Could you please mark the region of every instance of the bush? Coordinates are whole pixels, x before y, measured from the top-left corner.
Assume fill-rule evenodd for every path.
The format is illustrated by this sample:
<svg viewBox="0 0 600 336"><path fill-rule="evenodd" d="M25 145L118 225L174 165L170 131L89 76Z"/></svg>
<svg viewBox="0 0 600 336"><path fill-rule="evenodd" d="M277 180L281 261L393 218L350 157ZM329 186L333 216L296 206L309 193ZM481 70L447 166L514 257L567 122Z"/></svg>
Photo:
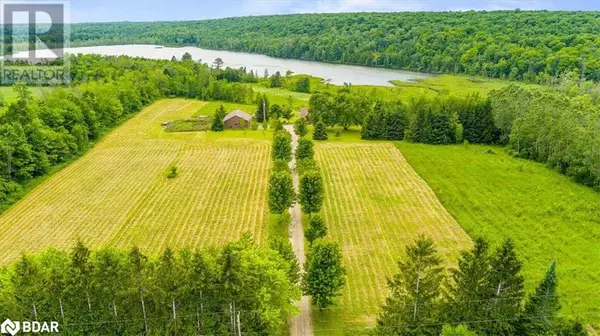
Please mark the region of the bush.
<svg viewBox="0 0 600 336"><path fill-rule="evenodd" d="M172 179L177 177L179 173L178 171L178 167L174 164L171 164L167 170L166 175L168 179Z"/></svg>

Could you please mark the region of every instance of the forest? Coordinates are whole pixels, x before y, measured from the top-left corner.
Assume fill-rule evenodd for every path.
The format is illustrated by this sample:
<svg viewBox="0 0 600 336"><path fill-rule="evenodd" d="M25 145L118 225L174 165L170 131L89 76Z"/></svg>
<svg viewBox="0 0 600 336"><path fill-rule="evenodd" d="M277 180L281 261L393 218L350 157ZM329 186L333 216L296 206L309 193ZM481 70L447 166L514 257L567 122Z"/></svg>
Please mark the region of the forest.
<svg viewBox="0 0 600 336"><path fill-rule="evenodd" d="M212 49L252 52L276 57L393 68L425 72L464 74L551 84L562 74L568 72L589 80L600 81L600 14L595 12L533 11L429 12L316 14L307 14L230 18L213 20L176 22L134 23L127 22L115 23L73 24L71 42L73 46L107 45L137 43L175 45L189 45Z"/></svg>

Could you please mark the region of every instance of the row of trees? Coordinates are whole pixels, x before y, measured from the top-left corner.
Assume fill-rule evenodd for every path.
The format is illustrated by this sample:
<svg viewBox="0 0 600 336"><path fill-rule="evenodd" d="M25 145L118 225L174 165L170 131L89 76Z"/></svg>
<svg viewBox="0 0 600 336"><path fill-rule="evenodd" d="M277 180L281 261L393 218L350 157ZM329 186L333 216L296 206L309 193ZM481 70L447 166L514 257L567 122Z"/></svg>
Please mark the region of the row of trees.
<svg viewBox="0 0 600 336"><path fill-rule="evenodd" d="M388 280L389 293L377 321L377 333L381 335L404 335L408 336L431 335L439 335L444 324L457 325L462 324L476 335L520 335L524 336L553 335L587 335L581 324L558 317L560 307L557 283L556 264L552 263L545 275L532 294L526 298L524 287L525 279L521 272L522 266L511 240L507 240L491 254L488 242L481 238L475 239L473 248L469 251L462 251L458 259L457 267L450 269L448 277L444 264L431 239L422 237L416 243L407 247L404 259L398 262L399 272Z"/></svg>
<svg viewBox="0 0 600 336"><path fill-rule="evenodd" d="M0 118L0 210L20 197L23 185L34 178L46 174L52 166L66 162L86 151L92 143L114 126L157 99L172 96L245 102L253 99L252 89L243 84L217 80L214 71L207 66L188 60L179 61L149 60L126 57L104 57L96 55L71 56L72 87L51 90L40 98L35 98L27 86L20 84L13 85L17 98Z"/></svg>
<svg viewBox="0 0 600 336"><path fill-rule="evenodd" d="M395 68L429 72L456 73L539 82L549 80L569 71L579 77L600 81L599 21L595 12L517 11L433 12L309 14L235 18L192 22L149 23L72 24L71 44L76 45L97 45L138 43L176 45L196 45L210 49L252 52L278 57Z"/></svg>
<svg viewBox="0 0 600 336"><path fill-rule="evenodd" d="M51 249L38 255L25 255L8 267L0 269L0 314L18 320L59 321L61 333L68 334L126 335L145 334L159 335L176 334L278 334L288 318L297 312L294 301L300 298L300 290L297 284L298 272L279 251L255 245L247 234L239 241L222 246L198 250L184 250L177 252L167 249L159 257L147 256L135 247L129 252L107 248L91 251L80 242L69 253Z"/></svg>

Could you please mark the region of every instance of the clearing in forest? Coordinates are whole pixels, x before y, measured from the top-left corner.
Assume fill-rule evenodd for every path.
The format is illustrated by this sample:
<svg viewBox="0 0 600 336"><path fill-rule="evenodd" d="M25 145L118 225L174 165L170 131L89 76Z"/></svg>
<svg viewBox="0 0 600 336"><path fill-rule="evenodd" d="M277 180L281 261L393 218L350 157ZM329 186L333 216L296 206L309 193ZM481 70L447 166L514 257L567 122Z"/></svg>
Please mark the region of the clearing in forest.
<svg viewBox="0 0 600 336"><path fill-rule="evenodd" d="M270 144L268 135L246 130L249 139L243 141L228 139L229 135L236 137L244 136L245 131L228 131L218 134L201 132L189 133L165 133L160 122L188 118L207 103L191 100L175 99L160 101L146 108L104 138L85 155L49 178L0 217L0 263L13 261L22 251L33 252L51 247L70 248L78 238L95 247L106 245L129 248L137 244L145 253L157 253L168 247L199 246L218 244L237 239L245 232L250 232L258 242L266 238L267 224L266 194L270 164ZM167 170L172 163L177 166L180 175L172 179L167 179Z"/></svg>
<svg viewBox="0 0 600 336"><path fill-rule="evenodd" d="M433 239L440 254L449 261L455 260L459 251L471 247L471 240L440 203L433 192L406 161L398 149L390 143L347 143L317 143L317 159L323 171L325 186L325 199L322 214L329 228L329 238L340 243L348 271L347 284L337 306L323 311L315 311L315 332L320 335L343 334L354 328L353 332L359 334L374 325L374 320L387 293L386 277L397 272L397 262L404 252L405 246L414 242L421 233Z"/></svg>
<svg viewBox="0 0 600 336"><path fill-rule="evenodd" d="M590 322L595 326L600 325L600 213L600 193L572 181L567 177L538 163L512 157L506 153L504 148L473 145L437 146L400 142L396 144L413 167L429 184L448 210L471 236L483 236L496 245L506 238L514 239L517 252L524 262L523 272L526 278L526 290L533 291L553 261L557 261L558 291L562 308L561 315Z"/></svg>

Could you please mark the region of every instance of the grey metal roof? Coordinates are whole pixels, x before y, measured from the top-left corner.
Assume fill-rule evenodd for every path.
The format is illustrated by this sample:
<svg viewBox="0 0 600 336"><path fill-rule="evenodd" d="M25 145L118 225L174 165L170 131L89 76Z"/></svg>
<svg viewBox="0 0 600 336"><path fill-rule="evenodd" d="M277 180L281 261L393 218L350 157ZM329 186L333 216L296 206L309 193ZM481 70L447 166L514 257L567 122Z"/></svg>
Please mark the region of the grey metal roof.
<svg viewBox="0 0 600 336"><path fill-rule="evenodd" d="M236 116L243 119L247 121L250 121L252 118L253 117L249 114L245 112L238 109L236 109L225 116L224 121L226 121Z"/></svg>

